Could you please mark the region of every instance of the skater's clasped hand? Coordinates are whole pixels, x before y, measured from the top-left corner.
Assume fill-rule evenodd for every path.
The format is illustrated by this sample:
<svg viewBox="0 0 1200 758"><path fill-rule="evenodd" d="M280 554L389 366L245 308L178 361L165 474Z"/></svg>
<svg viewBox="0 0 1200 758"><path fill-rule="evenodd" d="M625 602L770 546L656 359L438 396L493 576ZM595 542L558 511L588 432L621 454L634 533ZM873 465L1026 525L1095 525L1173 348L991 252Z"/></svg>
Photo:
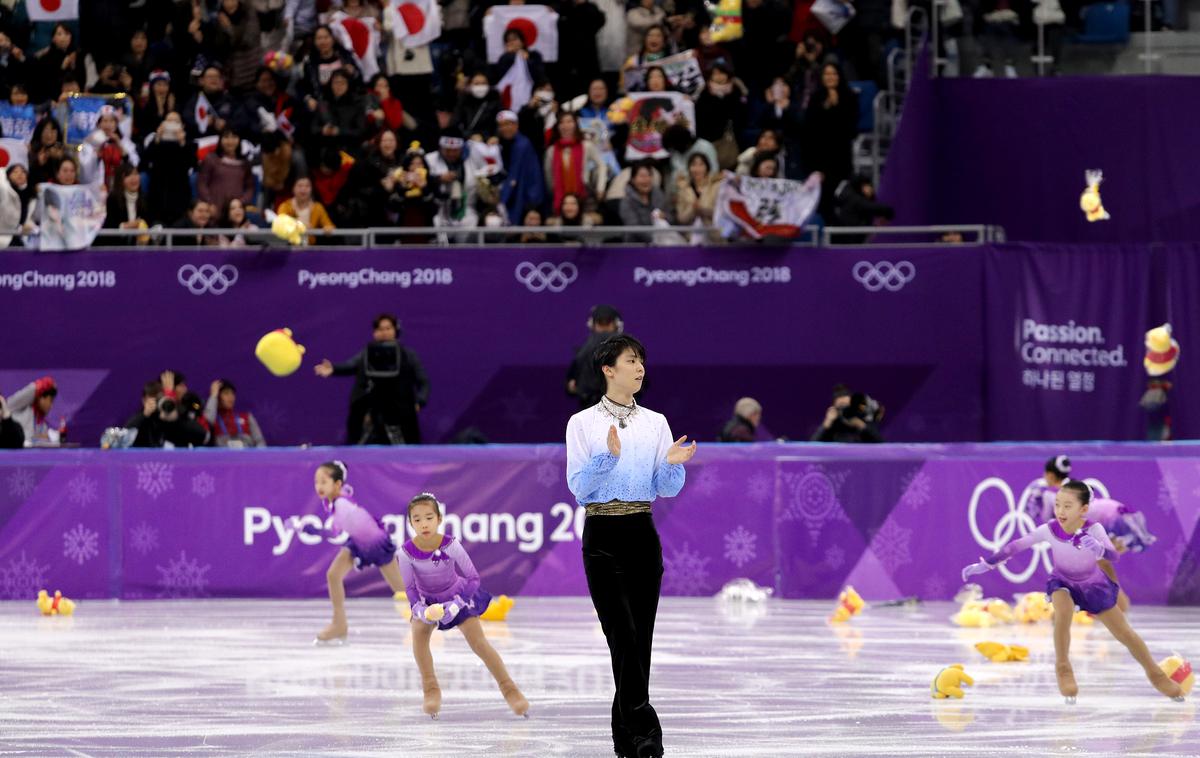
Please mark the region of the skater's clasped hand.
<svg viewBox="0 0 1200 758"><path fill-rule="evenodd" d="M963 568L961 575L962 581L966 582L970 576L986 573L993 568L981 558L978 562L969 565Z"/></svg>
<svg viewBox="0 0 1200 758"><path fill-rule="evenodd" d="M690 460L695 454L697 446L695 440L689 445L684 445L687 439L687 435L679 437L669 449L666 458L667 463L672 464L680 464L685 463Z"/></svg>

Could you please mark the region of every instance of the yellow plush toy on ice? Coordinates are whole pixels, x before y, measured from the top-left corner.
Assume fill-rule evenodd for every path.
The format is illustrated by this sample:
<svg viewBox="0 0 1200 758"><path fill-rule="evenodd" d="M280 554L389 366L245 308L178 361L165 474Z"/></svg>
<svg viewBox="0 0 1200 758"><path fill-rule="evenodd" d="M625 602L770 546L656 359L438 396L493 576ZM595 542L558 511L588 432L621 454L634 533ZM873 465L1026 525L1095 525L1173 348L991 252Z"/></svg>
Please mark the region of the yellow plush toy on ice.
<svg viewBox="0 0 1200 758"><path fill-rule="evenodd" d="M1094 617L1086 611L1082 610L1077 610L1074 615L1072 623L1086 626L1090 626L1094 624Z"/></svg>
<svg viewBox="0 0 1200 758"><path fill-rule="evenodd" d="M480 616L481 620L492 621L504 621L515 603L513 599L506 595L502 595L492 598L486 611Z"/></svg>
<svg viewBox="0 0 1200 758"><path fill-rule="evenodd" d="M740 39L743 35L742 16L742 0L719 0L715 3L706 1L705 5L712 19L709 30L713 44Z"/></svg>
<svg viewBox="0 0 1200 758"><path fill-rule="evenodd" d="M294 341L291 329L284 328L275 330L263 336L256 345L255 355L272 374L280 377L289 375L295 372L301 364L305 348Z"/></svg>
<svg viewBox="0 0 1200 758"><path fill-rule="evenodd" d="M1146 332L1145 339L1146 352L1143 363L1145 369L1148 375L1154 377L1162 376L1173 370L1179 359L1180 348L1179 344L1172 336L1171 324L1167 323Z"/></svg>
<svg viewBox="0 0 1200 758"><path fill-rule="evenodd" d="M1014 596L1018 599L1014 609L1014 615L1017 621L1023 623L1035 623L1053 618L1053 607L1044 592L1031 592Z"/></svg>
<svg viewBox="0 0 1200 758"><path fill-rule="evenodd" d="M42 615L48 616L59 615L72 616L75 608L75 603L69 599L63 597L60 591L55 592L52 599L46 590L42 590L38 592L37 601L37 606Z"/></svg>
<svg viewBox="0 0 1200 758"><path fill-rule="evenodd" d="M988 598L980 600L969 600L963 604L960 610L952 619L955 624L965 627L988 627L998 624L1014 623L1014 616L1011 608L1005 601L994 598Z"/></svg>
<svg viewBox="0 0 1200 758"><path fill-rule="evenodd" d="M937 699L956 698L960 699L964 697L963 685L970 686L974 684L973 678L966 674L961 664L954 664L941 670L935 677L931 685L931 697Z"/></svg>
<svg viewBox="0 0 1200 758"><path fill-rule="evenodd" d="M1089 222L1109 219L1110 215L1103 207L1098 187L1103 180L1103 173L1099 170L1087 170L1085 176L1087 185L1080 198L1080 207Z"/></svg>
<svg viewBox="0 0 1200 758"><path fill-rule="evenodd" d="M1182 691L1185 695L1190 694L1194 684L1194 674L1190 662L1176 654L1159 661L1159 666L1170 679L1180 685Z"/></svg>
<svg viewBox="0 0 1200 758"><path fill-rule="evenodd" d="M1017 645L1007 645L995 642L986 641L975 644L975 649L990 660L998 663L1028 660L1029 654L1028 648Z"/></svg>
<svg viewBox="0 0 1200 758"><path fill-rule="evenodd" d="M275 236L291 245L295 246L303 244L307 230L305 224L294 217L284 214L280 214L275 216L271 223L271 229Z"/></svg>
<svg viewBox="0 0 1200 758"><path fill-rule="evenodd" d="M838 623L844 622L861 613L866 604L852 586L847 585L839 595L837 605L829 620Z"/></svg>

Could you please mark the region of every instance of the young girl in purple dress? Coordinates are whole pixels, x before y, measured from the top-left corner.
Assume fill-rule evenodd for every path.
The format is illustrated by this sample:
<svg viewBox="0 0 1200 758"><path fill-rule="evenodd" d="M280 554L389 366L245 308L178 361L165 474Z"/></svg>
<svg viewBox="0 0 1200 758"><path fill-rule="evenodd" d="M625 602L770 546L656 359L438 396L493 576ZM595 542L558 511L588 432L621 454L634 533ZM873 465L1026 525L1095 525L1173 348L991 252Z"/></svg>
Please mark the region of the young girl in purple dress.
<svg viewBox="0 0 1200 758"><path fill-rule="evenodd" d="M1008 543L994 554L964 568L962 574L964 582L971 575L985 573L1019 552L1040 543L1049 543L1054 568L1046 589L1053 606L1054 640L1058 686L1068 703L1074 703L1078 688L1069 658L1070 628L1076 606L1094 615L1143 667L1150 682L1160 693L1178 700L1183 698L1182 688L1159 668L1142 639L1130 626L1123 611L1117 606L1119 587L1098 565L1100 559L1115 560L1117 553L1103 526L1087 517L1092 495L1091 488L1085 482L1070 480L1062 484L1056 495L1053 518L1022 537Z"/></svg>
<svg viewBox="0 0 1200 758"><path fill-rule="evenodd" d="M460 542L437 531L442 519L438 501L431 493L421 493L408 503L408 519L416 534L404 544L398 555L404 589L412 610L413 652L422 680L425 713L436 719L441 705L441 693L434 670L430 644L434 629L448 630L457 627L463 634L472 650L485 664L497 683L503 696L514 713L527 717L529 703L509 675L500 656L487 640L479 617L487 608L492 597L481 588L478 572Z"/></svg>

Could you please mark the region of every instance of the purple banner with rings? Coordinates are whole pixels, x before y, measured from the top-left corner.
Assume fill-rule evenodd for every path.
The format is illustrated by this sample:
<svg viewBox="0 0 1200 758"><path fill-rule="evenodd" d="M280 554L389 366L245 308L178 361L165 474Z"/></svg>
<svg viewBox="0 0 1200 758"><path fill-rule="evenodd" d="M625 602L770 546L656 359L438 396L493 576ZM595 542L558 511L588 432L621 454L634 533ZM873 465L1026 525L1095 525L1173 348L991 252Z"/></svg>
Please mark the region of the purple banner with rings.
<svg viewBox="0 0 1200 758"><path fill-rule="evenodd" d="M604 302L620 309L626 330L646 343L650 359L643 403L670 416L673 428L702 440L714 440L740 397L753 396L764 405L764 438L807 439L822 421L834 383L870 393L888 408L883 432L890 441L979 440L982 426L982 318L977 289L983 264L979 249L825 250L786 248L663 249L499 248L395 249L344 251L91 251L66 255L10 251L0 257L0 319L5 325L4 349L0 351L0 392L10 394L44 373L57 378L60 394L50 421L67 420L72 440L94 447L105 427L122 424L140 408L140 388L166 368L183 371L202 397L217 377L234 381L239 408L253 412L269 445L344 443L351 379L315 377L312 367L324 358L345 361L371 340L371 321L378 312L395 312L402 322L402 341L417 353L429 376L431 392L419 419L424 442L447 442L472 426L494 443L558 442L578 403L565 392L567 366L587 336L589 309ZM306 349L303 366L290 377L274 378L252 355L261 335L286 326Z"/></svg>
<svg viewBox="0 0 1200 758"><path fill-rule="evenodd" d="M311 485L314 467L333 457L346 461L357 502L401 529L406 503L416 492L433 491L446 504L444 530L463 541L490 592L534 596L587 594L579 543L584 517L566 489L561 445L242 451L53 451L0 454L0 598L32 601L38 589L60 590L72 598L323 597L326 570L341 540L295 531L293 516L316 526L324 517ZM1135 603L1200 604L1200 503L1200 446L1135 444L826 446L766 444L701 447L679 497L656 501L653 512L663 541L665 595L711 595L732 578L748 577L788 598L831 598L848 582L873 602L909 596L947 600L958 589L960 568L1035 526L1026 506L1046 458L1068 453L1077 472L1101 492L1140 512L1153 539L1143 552L1127 553L1115 564L1123 586ZM1044 552L1033 549L980 579L986 593L1001 596L1044 588L1048 572ZM351 574L348 593L377 596L388 591L377 570Z"/></svg>

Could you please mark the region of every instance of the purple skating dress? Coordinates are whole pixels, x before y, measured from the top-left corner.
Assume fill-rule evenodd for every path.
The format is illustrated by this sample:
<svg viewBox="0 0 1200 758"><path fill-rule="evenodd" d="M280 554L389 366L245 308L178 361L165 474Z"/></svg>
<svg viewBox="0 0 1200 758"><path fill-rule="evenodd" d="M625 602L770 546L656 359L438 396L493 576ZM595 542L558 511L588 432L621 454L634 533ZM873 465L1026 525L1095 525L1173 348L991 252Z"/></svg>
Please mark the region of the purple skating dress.
<svg viewBox="0 0 1200 758"><path fill-rule="evenodd" d="M1096 615L1116 605L1119 586L1099 569L1096 556L1080 546L1080 539L1086 531L1104 547L1101 557L1114 562L1118 556L1103 526L1096 522L1088 520L1073 534L1067 533L1058 521L1054 520L1043 524L1030 533L1008 543L993 555L984 559L990 566L996 566L1021 551L1041 543L1048 543L1054 567L1046 589L1048 595L1059 589L1068 590L1075 604L1085 611Z"/></svg>
<svg viewBox="0 0 1200 758"><path fill-rule="evenodd" d="M479 576L469 556L459 541L449 536L443 536L439 547L430 552L420 550L412 540L405 542L399 554L399 563L407 595L414 618L423 620L425 609L431 605L456 603L461 610L452 618L445 618L437 624L439 629L450 629L473 617L478 616L485 612L491 600L490 594L480 588Z"/></svg>
<svg viewBox="0 0 1200 758"><path fill-rule="evenodd" d="M332 513L332 533L346 532L348 539L344 546L350 550L356 568L360 570L367 567L385 565L393 560L396 552L396 547L387 526L373 516L365 509L345 496L341 496L331 503L326 500L322 501L327 513Z"/></svg>

